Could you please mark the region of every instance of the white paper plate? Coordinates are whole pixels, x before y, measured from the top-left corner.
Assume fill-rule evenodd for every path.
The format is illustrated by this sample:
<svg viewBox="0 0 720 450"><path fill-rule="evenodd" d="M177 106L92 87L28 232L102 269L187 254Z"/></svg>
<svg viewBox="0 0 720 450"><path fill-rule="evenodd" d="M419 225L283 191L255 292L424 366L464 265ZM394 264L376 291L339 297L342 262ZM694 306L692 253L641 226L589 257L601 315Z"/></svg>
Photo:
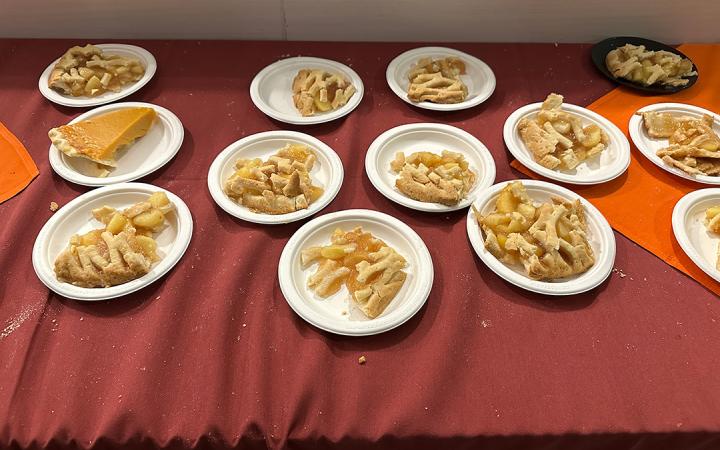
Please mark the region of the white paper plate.
<svg viewBox="0 0 720 450"><path fill-rule="evenodd" d="M454 49L442 47L423 47L406 51L392 60L386 69L386 79L393 92L405 102L424 109L443 111L455 111L474 107L485 101L494 91L496 84L495 75L488 65L476 57ZM468 95L465 101L453 104L438 104L430 102L413 102L408 99L407 92L409 84L408 75L411 68L423 57L444 58L454 56L461 58L466 66L466 75L462 75L461 79L466 85L468 89Z"/></svg>
<svg viewBox="0 0 720 450"><path fill-rule="evenodd" d="M423 306L431 291L434 275L433 263L430 254L421 238L408 226L396 218L376 211L358 209L330 213L314 219L304 225L293 235L284 248L279 261L278 274L281 290L291 308L306 321L323 330L341 335L358 336L377 334L390 330L406 322ZM337 228L348 230L360 226L392 247L407 260L407 278L403 286L387 308L379 317L371 320L353 305L347 288L343 287L337 294L323 300L306 287L307 278L315 272L317 264L302 271L300 257L302 249L319 245L329 245L332 232Z"/></svg>
<svg viewBox="0 0 720 450"><path fill-rule="evenodd" d="M586 273L551 282L533 280L527 277L522 266L509 266L499 261L485 248L481 230L477 222L474 210L470 208L467 218L467 230L470 241L475 251L483 262L495 273L510 283L527 290L543 294L560 296L576 294L587 291L601 284L611 273L615 259L616 247L613 231L603 215L592 205L580 196L569 190L547 182L532 180L522 180L530 197L538 203L548 201L554 196L561 197L570 200L580 199L585 208L588 227L588 239L592 247L596 260L594 264ZM484 191L475 201L475 206L481 214L488 214L495 209L495 201L499 193L509 181L499 183Z"/></svg>
<svg viewBox="0 0 720 450"><path fill-rule="evenodd" d="M49 161L54 171L63 178L74 183L87 186L101 186L137 180L159 169L171 160L179 150L184 138L184 129L180 120L170 111L164 108L153 104L137 102L125 102L100 107L87 112L73 119L70 124L74 123L109 112L132 107L144 107L153 108L159 116L147 134L126 148L120 151L116 166L107 177L99 177L100 170L96 163L84 158L67 156L51 144L49 151Z"/></svg>
<svg viewBox="0 0 720 450"><path fill-rule="evenodd" d="M468 207L478 193L492 185L495 179L496 170L493 157L483 143L467 132L458 128L442 124L419 123L399 126L386 131L374 140L366 154L365 167L368 177L377 190L389 199L406 207L422 211L435 212L451 211ZM395 158L397 152L403 151L407 155L419 151L428 151L439 154L443 150L448 150L463 154L477 177L476 184L464 200L453 206L417 201L406 196L395 187L396 173L391 171L390 164Z"/></svg>
<svg viewBox="0 0 720 450"><path fill-rule="evenodd" d="M720 184L720 177L716 177L704 175L692 175L685 172L678 168L667 165L655 152L670 145L667 139L658 139L652 138L648 135L643 123L643 118L639 115L635 114L630 118L629 125L629 132L634 144L645 157L657 166L668 172L683 178L705 184L717 185ZM720 135L720 116L708 110L693 105L678 103L656 103L639 109L637 112L649 112L653 111L664 112L680 116L689 116L700 118L704 114L708 114L714 117L714 123L713 128L716 133Z"/></svg>
<svg viewBox="0 0 720 450"><path fill-rule="evenodd" d="M50 289L58 294L68 298L86 301L106 300L123 296L136 291L152 283L169 271L181 258L189 245L192 236L193 220L187 205L178 197L170 192L156 186L142 183L124 183L100 188L81 195L60 208L45 224L36 239L33 249L32 260L35 271L40 280ZM168 226L155 236L158 246L158 252L162 259L154 265L149 273L138 279L119 285L106 288L84 288L60 282L56 279L53 268L55 259L67 246L72 235L85 233L93 229L99 228L103 225L92 218L91 210L106 205L119 209L126 208L139 201L145 200L151 194L158 191L164 191L174 206L174 210L166 215Z"/></svg>
<svg viewBox="0 0 720 450"><path fill-rule="evenodd" d="M630 146L626 136L620 129L607 119L596 113L580 106L564 103L561 109L580 117L584 125L595 124L605 131L610 141L608 146L600 155L583 162L572 170L553 170L542 166L534 160L532 153L525 145L520 136L518 129L518 124L523 118L534 117L541 108L542 103L534 103L522 107L513 112L505 121L503 133L505 143L512 155L527 168L547 178L562 182L580 185L586 185L603 183L618 177L626 171L630 163Z"/></svg>
<svg viewBox="0 0 720 450"><path fill-rule="evenodd" d="M706 208L720 205L720 188L708 188L695 191L687 194L677 202L673 210L672 221L673 232L682 249L698 267L715 280L720 282L720 272L716 267L717 251L720 244L720 236L707 230L704 222Z"/></svg>
<svg viewBox="0 0 720 450"><path fill-rule="evenodd" d="M98 44L94 46L101 48L104 52L117 55L137 58L145 68L145 73L141 79L136 82L124 86L122 90L118 92L109 91L95 97L74 97L70 95L64 95L48 87L48 82L50 74L60 58L56 59L44 70L39 79L38 86L41 93L44 97L53 102L64 106L75 107L88 107L101 105L113 102L128 96L139 90L151 80L157 69L157 64L153 55L145 49L137 46L122 44L113 44Z"/></svg>
<svg viewBox="0 0 720 450"><path fill-rule="evenodd" d="M255 76L250 85L250 95L255 106L268 116L282 122L299 125L306 125L323 123L331 121L347 115L356 108L362 99L364 92L363 82L356 72L346 65L330 60L311 57L293 57L278 61L266 67ZM292 82L300 69L322 69L332 73L340 73L355 86L356 91L346 104L338 109L305 117L295 108L292 97Z"/></svg>
<svg viewBox="0 0 720 450"><path fill-rule="evenodd" d="M250 222L265 224L283 224L303 219L316 213L328 205L335 197L339 191L344 177L343 165L338 155L325 143L307 134L290 131L269 131L248 136L231 144L218 155L211 165L208 175L208 187L213 198L218 205L231 215ZM264 160L271 156L288 143L304 144L314 150L317 156L317 160L310 173L314 185L324 188L324 194L306 209L286 214L273 215L254 212L228 197L223 190L224 182L235 172L235 164L238 159L260 158Z"/></svg>

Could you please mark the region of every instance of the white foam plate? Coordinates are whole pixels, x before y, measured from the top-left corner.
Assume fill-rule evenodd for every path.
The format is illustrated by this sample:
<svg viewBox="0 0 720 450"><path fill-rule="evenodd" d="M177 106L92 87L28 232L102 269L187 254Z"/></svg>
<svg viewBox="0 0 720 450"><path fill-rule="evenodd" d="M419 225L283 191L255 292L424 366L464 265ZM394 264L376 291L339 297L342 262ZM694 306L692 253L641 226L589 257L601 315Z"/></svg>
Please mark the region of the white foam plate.
<svg viewBox="0 0 720 450"><path fill-rule="evenodd" d="M362 99L364 92L363 82L357 73L349 67L338 62L326 59L310 57L294 57L280 60L262 69L253 79L250 86L251 99L257 108L270 117L285 123L300 125L306 125L324 123L340 118L348 114L356 108ZM344 106L327 112L319 112L312 116L303 117L293 103L292 83L294 78L301 69L322 69L332 73L339 73L352 83L357 90Z"/></svg>
<svg viewBox="0 0 720 450"><path fill-rule="evenodd" d="M493 158L486 146L471 134L458 128L442 124L418 123L398 126L383 133L374 140L366 154L365 167L368 177L377 190L389 199L408 208L430 212L447 212L468 207L478 193L492 185L495 179L496 170ZM396 153L403 151L406 156L417 151L428 151L439 154L443 150L448 150L462 154L468 162L471 170L475 172L477 178L475 185L468 193L465 199L453 206L417 201L406 196L394 186L398 175L390 170L390 164L395 158Z"/></svg>
<svg viewBox="0 0 720 450"><path fill-rule="evenodd" d="M96 46L102 49L104 53L115 54L126 57L133 57L138 59L145 68L145 72L142 78L136 82L124 86L121 91L117 92L109 91L94 97L86 97L88 96L76 97L62 94L48 87L49 76L60 57L55 60L44 70L39 79L38 86L41 93L44 97L53 102L64 106L75 107L88 107L101 105L113 102L128 96L139 90L151 80L157 69L157 63L153 55L146 50L140 47L132 45L111 43L109 44L96 44Z"/></svg>
<svg viewBox="0 0 720 450"><path fill-rule="evenodd" d="M314 219L304 225L293 235L284 248L279 261L278 274L281 290L291 308L306 321L323 330L341 335L358 336L378 334L395 328L406 322L423 306L431 291L434 275L433 263L430 254L421 238L408 226L396 218L376 211L358 209L330 213ZM343 286L339 292L328 298L322 299L307 288L307 278L315 272L317 264L303 270L301 266L301 251L312 246L329 245L332 232L337 228L348 230L360 226L393 248L407 260L407 279L399 292L381 315L374 319L369 319L354 305L347 288Z"/></svg>
<svg viewBox="0 0 720 450"><path fill-rule="evenodd" d="M585 108L573 104L563 103L562 109L567 112L579 116L584 126L595 124L605 131L609 139L609 143L606 149L597 156L583 162L574 169L570 170L555 170L544 167L535 161L532 153L526 146L520 136L518 129L518 124L522 119L536 116L541 108L542 102L526 105L516 110L506 119L503 130L503 135L505 143L512 155L527 168L547 178L566 183L581 185L599 184L612 180L625 172L630 164L630 147L629 142L623 132L609 120L598 114Z"/></svg>
<svg viewBox="0 0 720 450"><path fill-rule="evenodd" d="M592 247L596 260L594 265L586 272L575 276L549 282L533 280L526 276L522 265L512 266L504 264L495 258L484 246L484 240L473 209L469 210L467 218L467 232L473 248L483 262L494 272L507 281L517 286L530 291L548 295L560 296L577 294L590 290L602 283L611 273L615 259L616 245L612 229L602 214L594 206L572 191L547 182L532 180L521 180L531 198L538 203L549 201L554 196L561 197L572 201L580 199L585 209L588 226L588 239ZM482 215L486 215L494 210L497 196L509 181L499 183L484 191L476 200L474 205Z"/></svg>
<svg viewBox="0 0 720 450"><path fill-rule="evenodd" d="M231 215L250 222L265 224L283 224L303 219L320 211L332 201L340 190L344 176L343 165L338 155L329 146L318 139L303 133L288 131L270 131L250 135L231 144L220 153L211 164L208 175L208 187L213 198L220 207ZM273 155L288 143L303 144L311 148L316 153L317 159L310 173L313 184L324 189L323 195L306 209L286 214L273 215L254 212L228 197L223 190L224 183L235 171L235 164L238 159L260 158L264 160Z"/></svg>
<svg viewBox="0 0 720 450"><path fill-rule="evenodd" d="M399 55L391 61L386 70L386 79L389 86L394 93L405 102L417 107L430 110L445 111L453 111L467 109L478 105L487 100L494 91L496 84L496 78L490 67L483 61L471 55L454 49L442 47L423 47L407 51ZM446 58L450 56L460 57L466 65L466 74L460 77L468 89L468 95L465 101L453 104L441 104L429 102L412 102L407 95L409 84L408 75L411 69L421 58L430 57L436 59Z"/></svg>
<svg viewBox="0 0 720 450"><path fill-rule="evenodd" d="M677 202L673 210L672 225L675 237L683 250L693 262L712 278L720 282L720 272L716 267L718 245L720 245L720 235L707 230L705 224L705 212L707 208L720 205L720 188L707 188L688 193Z"/></svg>
<svg viewBox="0 0 720 450"><path fill-rule="evenodd" d="M124 183L100 188L81 195L60 208L45 224L38 235L33 248L32 259L34 269L39 279L50 289L58 294L71 299L87 301L96 301L112 299L132 293L154 282L168 272L181 258L189 245L192 236L193 220L187 205L180 198L168 191L153 185L141 183ZM82 234L94 229L103 227L101 223L93 219L91 210L107 205L121 210L145 199L151 194L158 191L164 191L174 206L174 210L166 215L167 225L155 238L158 244L158 250L161 260L154 264L150 272L141 278L119 285L106 288L85 288L58 281L54 273L54 260L67 246L71 237L75 234Z"/></svg>
<svg viewBox="0 0 720 450"><path fill-rule="evenodd" d="M148 133L118 153L117 164L106 177L99 177L100 171L97 164L85 158L67 156L51 144L49 150L49 161L54 171L63 178L74 183L87 186L102 186L137 180L157 170L166 164L174 157L181 147L184 137L184 129L182 124L175 114L164 108L153 104L138 102L125 102L100 107L84 113L72 120L70 124L76 123L102 114L130 107L144 107L153 108L159 115Z"/></svg>
<svg viewBox="0 0 720 450"><path fill-rule="evenodd" d="M661 149L669 146L668 139L660 139L652 138L648 135L643 123L642 117L636 113L629 119L629 132L634 144L645 157L657 166L670 173L686 179L705 184L720 185L720 177L701 175L692 175L685 172L678 168L667 165L656 153ZM688 116L699 118L704 114L708 114L714 117L713 130L720 135L720 116L708 110L693 105L678 103L656 103L639 109L637 112L664 112L680 116Z"/></svg>

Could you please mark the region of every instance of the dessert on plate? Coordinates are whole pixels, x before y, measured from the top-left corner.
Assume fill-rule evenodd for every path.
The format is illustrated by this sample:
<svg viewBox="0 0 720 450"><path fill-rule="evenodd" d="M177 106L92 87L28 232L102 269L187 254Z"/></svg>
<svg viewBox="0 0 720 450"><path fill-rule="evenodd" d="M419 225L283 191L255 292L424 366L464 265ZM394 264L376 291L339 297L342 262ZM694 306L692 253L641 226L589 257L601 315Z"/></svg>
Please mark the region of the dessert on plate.
<svg viewBox="0 0 720 450"><path fill-rule="evenodd" d="M656 139L667 139L670 146L659 149L656 153L666 164L678 168L691 175L701 175L716 176L720 175L720 136L713 130L714 120L712 116L705 114L700 118L689 116L679 116L664 112L639 112L643 119L643 124L649 136Z"/></svg>
<svg viewBox="0 0 720 450"><path fill-rule="evenodd" d="M469 166L463 155L459 153L443 150L440 155L425 151L412 153L406 157L404 152L398 152L395 158L391 163L391 170L398 175L395 185L405 195L415 200L452 206L464 199L475 183L476 176Z"/></svg>
<svg viewBox="0 0 720 450"><path fill-rule="evenodd" d="M391 247L368 232L364 232L360 226L350 231L335 230L331 236L331 245L315 246L304 249L301 253L301 264L304 269L314 264L318 264L316 272L307 279L307 286L322 298L327 298L346 286L354 302L365 315L372 319L381 315L403 286L407 276L403 270L407 265L406 260Z"/></svg>
<svg viewBox="0 0 720 450"><path fill-rule="evenodd" d="M656 84L676 87L685 85L690 81L684 77L697 75L690 60L668 51L649 51L642 45L627 44L610 51L606 56L606 65L608 69L615 78L623 78L647 86Z"/></svg>
<svg viewBox="0 0 720 450"><path fill-rule="evenodd" d="M156 121L157 113L153 108L143 107L129 107L105 113L71 124L59 126L50 130L48 135L54 146L68 156L85 158L107 167L113 167L117 165L116 156L119 150L129 146L138 139L146 135Z"/></svg>
<svg viewBox="0 0 720 450"><path fill-rule="evenodd" d="M720 206L714 206L707 209L705 215L705 223L707 230L711 232L716 234L720 234ZM720 270L720 245L718 245L716 253L716 269Z"/></svg>
<svg viewBox="0 0 720 450"><path fill-rule="evenodd" d="M534 160L542 166L551 169L559 169L572 170L585 160L595 157L608 147L609 139L607 135L599 126L592 124L584 126L580 117L562 110L563 96L551 92L542 104L540 111L533 117L523 118L518 124L518 130L521 138L532 154Z"/></svg>
<svg viewBox="0 0 720 450"><path fill-rule="evenodd" d="M166 225L165 215L173 209L173 205L164 192L155 192L144 201L139 202L122 211L106 206L92 210L92 216L104 226L80 235L76 234L71 237L68 247L59 254L54 263L54 271L58 280L81 287L90 288L108 287L126 283L141 277L150 271L153 264L161 259L157 251L158 244L153 237Z"/></svg>
<svg viewBox="0 0 720 450"><path fill-rule="evenodd" d="M322 188L314 185L310 173L317 158L314 152L305 145L288 143L274 155L264 161L259 158L238 160L235 165L235 172L225 181L224 192L233 200L255 212L269 214L284 214L308 208L310 204L317 200L324 192Z"/></svg>
<svg viewBox="0 0 720 450"><path fill-rule="evenodd" d="M476 219L484 234L484 243L487 250L500 261L509 265L522 265L528 277L535 280L554 280L580 274L588 270L596 261L587 236L588 229L582 204L579 200L573 202L560 198L552 198L550 202L534 202L530 197L520 181L514 181L506 185L497 198L494 211L484 216L475 210Z"/></svg>
<svg viewBox="0 0 720 450"><path fill-rule="evenodd" d="M419 60L410 70L408 77L410 83L408 89L408 98L413 102L420 102L425 101L443 104L451 104L463 102L467 98L468 90L461 78L466 72L465 64L459 57L448 57L440 59L435 59L427 57Z"/></svg>
<svg viewBox="0 0 720 450"><path fill-rule="evenodd" d="M145 73L145 69L138 59L105 53L101 48L89 44L84 47L75 46L66 51L53 68L48 80L48 87L63 94L76 97L83 96L97 96L108 91L118 92L126 85L140 80Z"/></svg>
<svg viewBox="0 0 720 450"><path fill-rule="evenodd" d="M333 73L320 69L301 69L295 77L292 84L293 100L295 106L302 116L312 116L319 112L325 112L337 109L345 105L356 92L356 88L346 78L339 74Z"/></svg>

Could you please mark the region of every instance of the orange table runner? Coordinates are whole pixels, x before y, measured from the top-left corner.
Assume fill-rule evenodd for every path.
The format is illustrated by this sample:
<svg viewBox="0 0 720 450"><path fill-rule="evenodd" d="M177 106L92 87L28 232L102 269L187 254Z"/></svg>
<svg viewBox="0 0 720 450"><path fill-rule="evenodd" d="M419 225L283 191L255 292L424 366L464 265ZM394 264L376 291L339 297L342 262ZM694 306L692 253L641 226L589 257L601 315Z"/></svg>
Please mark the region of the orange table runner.
<svg viewBox="0 0 720 450"><path fill-rule="evenodd" d="M1 203L11 198L24 189L39 173L35 164L25 148L19 140L0 122L0 203Z"/></svg>
<svg viewBox="0 0 720 450"><path fill-rule="evenodd" d="M613 228L676 268L689 275L720 296L720 284L708 276L689 259L674 238L671 222L672 210L677 201L687 193L707 186L672 175L657 167L643 156L631 141L631 163L626 173L611 182L593 186L571 186L572 190L583 196L603 213ZM717 112L720 108L720 45L687 44L679 47L697 66L700 75L697 82L693 87L672 95L651 96L623 87L616 88L587 107L607 118L620 128L629 138L628 123L632 114L640 108L653 103L672 102L691 104ZM511 165L531 177L541 178L514 160Z"/></svg>

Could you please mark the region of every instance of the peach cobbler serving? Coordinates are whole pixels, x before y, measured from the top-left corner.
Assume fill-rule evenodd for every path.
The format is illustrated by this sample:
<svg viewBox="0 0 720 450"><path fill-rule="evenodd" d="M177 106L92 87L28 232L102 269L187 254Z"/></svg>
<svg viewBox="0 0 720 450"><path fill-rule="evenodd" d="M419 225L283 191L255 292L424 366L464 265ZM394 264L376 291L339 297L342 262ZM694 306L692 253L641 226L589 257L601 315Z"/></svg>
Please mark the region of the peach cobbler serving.
<svg viewBox="0 0 720 450"><path fill-rule="evenodd" d="M305 145L288 143L274 155L264 161L259 158L238 160L235 165L235 171L225 183L224 190L227 195L238 203L247 207L254 212L269 214L285 214L304 209L320 198L324 191L321 187L314 185L310 173L317 159L315 152Z"/></svg>
<svg viewBox="0 0 720 450"><path fill-rule="evenodd" d="M437 59L427 57L419 60L410 70L408 77L410 83L408 89L408 98L413 102L421 102L425 101L442 104L453 104L465 101L468 95L467 87L460 77L466 73L466 65L460 58L452 57Z"/></svg>
<svg viewBox="0 0 720 450"><path fill-rule="evenodd" d="M157 252L158 245L153 236L162 230L166 225L166 214L173 210L173 205L164 192L155 192L145 200L137 203L121 211L111 207L105 206L92 210L92 217L105 226L80 235L73 235L70 239L69 246L58 255L54 264L54 271L59 281L70 283L77 286L89 288L106 287L122 284L141 277L149 272L153 264L161 259Z"/></svg>
<svg viewBox="0 0 720 450"><path fill-rule="evenodd" d="M58 92L76 97L81 96L97 96L108 91L118 92L126 85L140 80L145 73L145 69L140 61L135 58L106 53L100 48L89 44L83 47L75 46L69 49L57 62L49 76L48 87Z"/></svg>
<svg viewBox="0 0 720 450"><path fill-rule="evenodd" d="M309 247L301 251L301 264L304 269L318 263L317 269L314 274L308 277L307 286L320 297L326 298L338 292L344 284L347 288L354 302L368 318L376 318L383 312L401 289L408 275L403 270L407 265L406 259L384 242L368 232L364 232L360 226L348 231L336 229L330 237L330 245Z"/></svg>
<svg viewBox="0 0 720 450"><path fill-rule="evenodd" d="M609 139L605 131L595 124L583 125L581 117L562 110L563 99L562 95L551 93L542 104L540 111L533 117L523 118L518 125L518 130L522 140L531 152L534 160L542 166L551 169L573 169L585 160L595 157L607 148Z"/></svg>
<svg viewBox="0 0 720 450"><path fill-rule="evenodd" d="M579 199L573 202L560 198L552 198L550 202L539 203L532 201L521 181L515 181L506 185L497 198L494 211L485 215L475 210L476 219L484 235L484 243L487 250L501 262L511 265L521 264L529 278L537 280L553 280L583 273L595 264L595 257L587 236L588 229L583 206Z"/></svg>
<svg viewBox="0 0 720 450"><path fill-rule="evenodd" d="M397 153L395 159L391 163L391 170L398 174L395 185L403 194L413 199L424 202L437 203L449 206L455 205L464 199L475 183L476 177L475 173L469 169L469 165L462 154L445 150L444 149L440 155L430 152L415 152L407 156L402 152Z"/></svg>
<svg viewBox="0 0 720 450"><path fill-rule="evenodd" d="M669 146L659 149L656 154L667 164L678 168L691 175L701 175L716 176L720 175L720 138L713 128L714 118L706 113L700 118L676 115L664 112L641 112L644 127L650 137L658 139L668 139Z"/></svg>
<svg viewBox="0 0 720 450"><path fill-rule="evenodd" d="M292 82L293 99L296 109L304 116L312 116L319 112L325 112L338 109L346 104L356 91L355 86L342 75L319 69L301 69Z"/></svg>

